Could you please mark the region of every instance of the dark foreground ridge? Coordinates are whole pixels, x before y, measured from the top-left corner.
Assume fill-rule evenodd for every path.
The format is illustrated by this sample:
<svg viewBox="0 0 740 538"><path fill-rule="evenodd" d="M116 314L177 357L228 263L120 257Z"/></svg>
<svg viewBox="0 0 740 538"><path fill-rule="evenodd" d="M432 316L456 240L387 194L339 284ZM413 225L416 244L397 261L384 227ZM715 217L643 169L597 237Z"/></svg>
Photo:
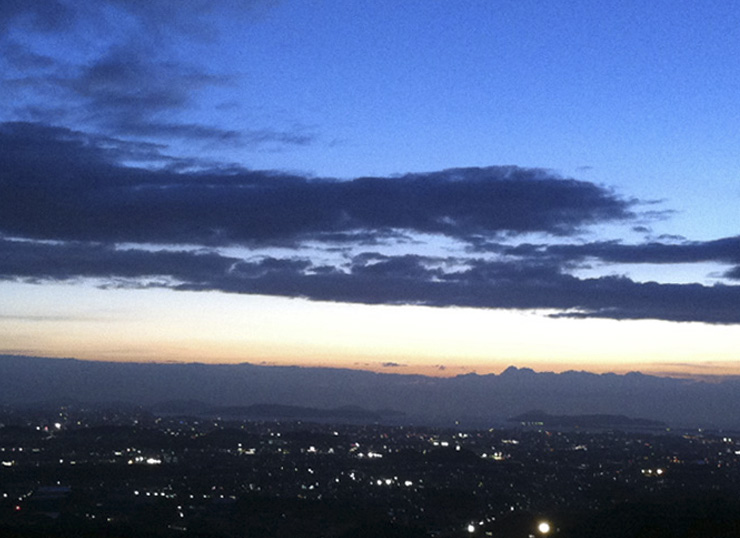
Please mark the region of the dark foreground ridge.
<svg viewBox="0 0 740 538"><path fill-rule="evenodd" d="M121 363L0 355L0 404L25 405L40 401L55 402L116 402L152 406L172 398L210 409L222 407L222 414L236 413L257 416L266 409L252 406L273 405L272 413L291 414L298 408L314 410L306 418L318 419L317 414L365 416L364 420L413 424L458 424L480 428L505 424L507 419L538 408L553 416L577 416L590 415L639 417L673 427L740 428L740 381L733 379L712 383L694 380L665 378L634 373L623 375L569 371L559 374L512 367L497 375L468 374L450 378L440 378L332 368L279 367L248 364L198 364Z"/></svg>

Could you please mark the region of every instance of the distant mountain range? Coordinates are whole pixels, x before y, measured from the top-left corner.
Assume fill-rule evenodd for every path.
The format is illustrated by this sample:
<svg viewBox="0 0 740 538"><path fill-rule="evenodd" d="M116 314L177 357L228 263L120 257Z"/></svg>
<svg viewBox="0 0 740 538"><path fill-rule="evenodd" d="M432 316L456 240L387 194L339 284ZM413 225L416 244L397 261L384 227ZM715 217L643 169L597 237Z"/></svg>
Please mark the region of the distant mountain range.
<svg viewBox="0 0 740 538"><path fill-rule="evenodd" d="M483 427L507 424L507 419L537 408L551 415L621 415L663 422L670 426L740 428L740 382L734 379L713 383L695 380L656 377L637 373L621 375L570 371L557 374L512 367L497 375L468 374L450 378L441 378L330 368L311 368L241 364L217 365L194 363L122 363L0 355L0 404L26 404L45 401L128 402L149 407L173 400L199 402L203 408L218 408L246 416L259 412L259 405L285 406L281 412L288 413L291 406L312 409L313 416L330 413L363 415L367 420L448 424Z"/></svg>

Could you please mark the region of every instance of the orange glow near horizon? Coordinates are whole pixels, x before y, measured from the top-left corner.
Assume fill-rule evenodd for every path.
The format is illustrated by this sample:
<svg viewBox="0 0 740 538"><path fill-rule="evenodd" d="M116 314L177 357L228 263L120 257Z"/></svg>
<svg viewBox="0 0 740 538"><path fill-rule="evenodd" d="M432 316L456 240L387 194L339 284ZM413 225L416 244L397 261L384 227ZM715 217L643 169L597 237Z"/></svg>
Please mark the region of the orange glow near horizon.
<svg viewBox="0 0 740 538"><path fill-rule="evenodd" d="M543 312L324 303L295 299L202 292L178 292L162 289L100 289L87 285L2 283L2 294L11 300L4 305L0 323L0 353L114 361L236 363L337 367L370 370L375 372L451 376L473 372L480 374L499 373L510 365L544 371L584 370L596 373L637 371L679 377L722 375L740 375L737 346L740 327L654 321L621 321L594 319L552 319ZM11 301L15 293L24 301Z"/></svg>

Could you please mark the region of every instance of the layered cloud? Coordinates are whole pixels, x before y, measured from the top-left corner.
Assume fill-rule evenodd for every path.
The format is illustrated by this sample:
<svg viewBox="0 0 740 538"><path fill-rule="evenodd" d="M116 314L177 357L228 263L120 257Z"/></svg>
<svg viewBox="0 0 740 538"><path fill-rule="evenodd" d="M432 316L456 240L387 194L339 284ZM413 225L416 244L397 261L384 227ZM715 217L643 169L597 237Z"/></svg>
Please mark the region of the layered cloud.
<svg viewBox="0 0 740 538"><path fill-rule="evenodd" d="M633 227L640 218L640 203L597 184L559 177L544 170L513 167L468 168L393 177L369 177L343 181L229 167L168 157L161 146L30 123L7 123L0 128L0 279L34 282L91 279L103 286L157 286L180 290L257 294L370 304L401 304L542 310L553 316L740 323L740 287L731 283L740 277L740 236L704 242L680 240L626 244L615 241L583 241L582 232L610 223ZM710 261L723 270L725 282L714 285L638 282L622 274L580 278L575 270L596 260L604 264L687 264ZM165 165L158 168L131 165L155 161Z"/></svg>
<svg viewBox="0 0 740 538"><path fill-rule="evenodd" d="M526 243L512 247L498 244L479 245L476 250L496 252L519 256L535 257L556 262L571 262L595 259L607 262L633 264L647 263L660 264L695 263L710 261L718 261L740 265L740 236L704 242L684 241L677 243L649 242L637 245L626 245L616 241L605 241L582 244L561 245L531 244Z"/></svg>
<svg viewBox="0 0 740 538"><path fill-rule="evenodd" d="M319 265L305 257L280 258L266 257L243 259L212 252L124 249L93 243L47 242L0 240L0 279L19 279L35 282L47 280L97 279L105 286L154 286L182 290L257 294L370 304L403 304L518 309L542 309L557 317L598 317L616 319L655 319L717 323L740 323L740 286L719 285L638 283L623 277L580 279L564 273L559 267L518 262L496 262L480 260L444 259L405 255L392 257L371 253L364 253L336 266Z"/></svg>

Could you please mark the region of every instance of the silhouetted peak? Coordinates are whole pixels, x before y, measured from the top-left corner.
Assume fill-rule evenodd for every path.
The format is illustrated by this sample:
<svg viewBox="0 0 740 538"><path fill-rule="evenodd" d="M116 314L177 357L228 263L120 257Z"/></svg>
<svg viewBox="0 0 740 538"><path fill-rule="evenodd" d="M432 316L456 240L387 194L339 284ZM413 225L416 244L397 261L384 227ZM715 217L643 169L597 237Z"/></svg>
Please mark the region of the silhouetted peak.
<svg viewBox="0 0 740 538"><path fill-rule="evenodd" d="M510 366L504 370L500 375L503 376L512 376L533 375L537 373L533 369L524 367L525 368L518 368L514 366Z"/></svg>

